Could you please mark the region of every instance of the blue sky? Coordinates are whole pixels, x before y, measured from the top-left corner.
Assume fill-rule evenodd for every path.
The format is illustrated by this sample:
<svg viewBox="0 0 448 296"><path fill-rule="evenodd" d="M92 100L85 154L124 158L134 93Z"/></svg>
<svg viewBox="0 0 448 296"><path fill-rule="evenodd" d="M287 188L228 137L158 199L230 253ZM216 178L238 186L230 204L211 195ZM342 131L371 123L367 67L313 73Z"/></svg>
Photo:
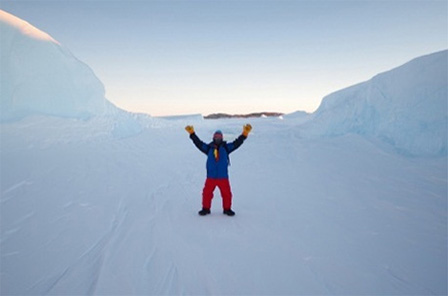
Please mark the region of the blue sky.
<svg viewBox="0 0 448 296"><path fill-rule="evenodd" d="M158 115L225 112L230 113L244 113L260 111L292 112L297 110L314 111L324 96L342 88L367 80L377 74L391 69L419 56L448 48L448 1L380 1L159 1L122 1L118 0L41 1L1 0L0 8L21 18L49 34L72 51L75 56L89 65L105 85L107 98L124 109Z"/></svg>

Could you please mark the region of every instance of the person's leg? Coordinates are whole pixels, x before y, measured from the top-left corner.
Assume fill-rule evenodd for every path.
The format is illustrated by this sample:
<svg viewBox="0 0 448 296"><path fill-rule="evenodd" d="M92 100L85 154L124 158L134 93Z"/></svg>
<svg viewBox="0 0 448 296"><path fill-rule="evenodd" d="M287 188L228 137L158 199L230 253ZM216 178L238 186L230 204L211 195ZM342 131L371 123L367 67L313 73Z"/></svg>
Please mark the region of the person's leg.
<svg viewBox="0 0 448 296"><path fill-rule="evenodd" d="M223 209L226 210L230 210L232 205L232 194L229 179L219 179L218 186L220 190L222 198L223 204Z"/></svg>
<svg viewBox="0 0 448 296"><path fill-rule="evenodd" d="M213 197L213 193L217 185L215 180L213 179L207 178L203 189L203 194L202 205L204 209L209 209L211 208L211 204Z"/></svg>

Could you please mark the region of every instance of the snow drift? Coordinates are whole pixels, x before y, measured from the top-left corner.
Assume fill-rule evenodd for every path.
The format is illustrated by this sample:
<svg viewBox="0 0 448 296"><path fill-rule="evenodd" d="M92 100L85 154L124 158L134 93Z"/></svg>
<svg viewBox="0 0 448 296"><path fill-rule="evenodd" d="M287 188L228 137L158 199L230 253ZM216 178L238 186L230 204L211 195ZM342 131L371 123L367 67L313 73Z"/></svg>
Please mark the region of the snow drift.
<svg viewBox="0 0 448 296"><path fill-rule="evenodd" d="M6 12L0 10L0 31L2 39L0 50L1 66L0 122L13 122L32 115L37 116L51 116L76 119L90 119L94 117L103 117L91 122L91 130L100 128L117 138L125 138L140 133L145 126L151 126L153 122L148 115L140 114L133 114L116 107L105 98L105 90L103 84L95 75L91 68L72 55L68 50L46 33L39 30L28 23Z"/></svg>
<svg viewBox="0 0 448 296"><path fill-rule="evenodd" d="M448 81L447 76L448 62L448 52L447 50L417 58L395 69L378 75L369 81L336 92L324 98L319 108L313 115L313 120L308 122L301 134L311 136L334 136L352 133L368 136L377 137L389 143L402 152L417 155L447 155L447 97Z"/></svg>
<svg viewBox="0 0 448 296"><path fill-rule="evenodd" d="M104 86L89 67L77 59L65 48L50 36L34 27L28 23L6 12L0 10L0 33L1 37L0 50L1 72L0 81L1 85L0 102L1 106L0 121L11 121L33 114L42 114L76 118L88 118L94 115L102 114L114 107L105 98Z"/></svg>

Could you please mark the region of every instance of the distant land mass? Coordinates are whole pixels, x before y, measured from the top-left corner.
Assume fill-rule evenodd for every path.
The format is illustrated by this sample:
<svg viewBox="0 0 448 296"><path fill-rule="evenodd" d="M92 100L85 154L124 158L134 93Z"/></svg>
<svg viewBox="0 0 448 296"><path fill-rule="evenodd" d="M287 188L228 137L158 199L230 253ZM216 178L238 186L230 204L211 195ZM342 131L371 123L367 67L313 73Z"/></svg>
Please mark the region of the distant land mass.
<svg viewBox="0 0 448 296"><path fill-rule="evenodd" d="M204 115L204 119L213 119L232 118L249 118L268 117L279 117L283 115L284 115L284 113L272 112L256 112L258 113L242 114L236 114L230 115L232 114L219 113L215 113L205 116Z"/></svg>

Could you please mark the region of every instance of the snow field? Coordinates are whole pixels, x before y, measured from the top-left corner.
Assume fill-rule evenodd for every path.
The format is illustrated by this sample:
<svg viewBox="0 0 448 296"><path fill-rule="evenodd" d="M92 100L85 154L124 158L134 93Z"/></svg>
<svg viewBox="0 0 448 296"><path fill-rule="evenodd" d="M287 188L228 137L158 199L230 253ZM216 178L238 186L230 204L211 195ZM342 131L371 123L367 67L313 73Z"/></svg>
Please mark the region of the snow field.
<svg viewBox="0 0 448 296"><path fill-rule="evenodd" d="M96 128L83 121L70 121L53 118L32 118L13 125L2 126L1 173L1 293L16 295L38 294L61 295L75 294L104 295L230 294L234 295L325 294L398 294L404 295L441 294L446 293L446 211L447 173L446 158L407 158L356 135L314 140L300 138L297 129L286 120L270 119L251 120L254 130L245 143L231 157L230 175L234 198L235 218L222 215L219 191L215 191L211 216L201 217L196 214L201 205L201 192L205 177L205 156L194 147L183 128L188 120L170 121L152 119L138 136L117 139L108 128ZM215 129L222 129L227 140L233 140L247 120L204 121L194 118L193 123L199 136L205 141L209 139ZM90 133L97 137L81 139L78 134Z"/></svg>

